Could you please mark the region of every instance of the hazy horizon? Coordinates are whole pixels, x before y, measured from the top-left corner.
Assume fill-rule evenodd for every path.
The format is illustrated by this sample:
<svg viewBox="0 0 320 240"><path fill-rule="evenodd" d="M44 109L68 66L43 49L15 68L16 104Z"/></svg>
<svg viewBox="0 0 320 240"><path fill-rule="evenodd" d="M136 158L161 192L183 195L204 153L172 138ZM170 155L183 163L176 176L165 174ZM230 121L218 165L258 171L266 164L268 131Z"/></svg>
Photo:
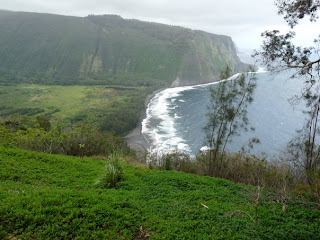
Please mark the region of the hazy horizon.
<svg viewBox="0 0 320 240"><path fill-rule="evenodd" d="M220 2L221 1L199 0L197 1L193 0L187 1L178 0L174 1L162 0L155 0L151 2L143 0L125 0L121 1L111 0L104 1L100 0L88 1L90 0L72 0L68 1L56 0L41 1L35 0L0 0L0 5L2 10L48 13L72 16L79 16L83 17L92 14L98 15L105 14L115 14L127 19L135 19L145 21L155 22L188 28L196 30L201 30L216 34L227 35L231 37L239 49L252 49L259 48L262 42L260 35L264 30L278 29L282 31L286 31L290 30L281 16L277 15L277 11L273 0L264 0L256 1L252 0ZM317 35L313 29L320 27L320 22L316 23L311 23L307 20L302 22L294 29L297 33L296 43L300 45L308 46L312 44Z"/></svg>

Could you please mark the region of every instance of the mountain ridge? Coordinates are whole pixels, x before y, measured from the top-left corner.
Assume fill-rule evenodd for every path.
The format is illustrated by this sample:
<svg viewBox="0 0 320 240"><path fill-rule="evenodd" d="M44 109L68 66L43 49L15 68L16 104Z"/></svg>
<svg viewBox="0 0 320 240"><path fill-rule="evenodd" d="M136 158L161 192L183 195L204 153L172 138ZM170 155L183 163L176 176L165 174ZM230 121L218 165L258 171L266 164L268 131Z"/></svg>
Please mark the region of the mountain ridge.
<svg viewBox="0 0 320 240"><path fill-rule="evenodd" d="M218 80L220 71L228 64L234 72L245 71L248 65L241 62L236 53L236 49L231 37L209 33L199 30L192 30L182 27L122 18L118 15L90 15L86 17L78 17L50 14L6 11L0 10L0 82L5 83L33 83L66 85L83 84L107 84L131 86L140 86L169 87L175 80L180 79L176 85L180 86L205 83Z"/></svg>

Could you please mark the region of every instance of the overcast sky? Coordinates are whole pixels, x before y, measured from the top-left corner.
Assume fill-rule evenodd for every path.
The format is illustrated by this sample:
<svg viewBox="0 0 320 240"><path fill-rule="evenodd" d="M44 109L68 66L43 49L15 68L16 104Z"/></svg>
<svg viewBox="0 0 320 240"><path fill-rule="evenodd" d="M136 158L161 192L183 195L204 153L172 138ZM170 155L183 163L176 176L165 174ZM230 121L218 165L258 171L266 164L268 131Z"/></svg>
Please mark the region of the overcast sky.
<svg viewBox="0 0 320 240"><path fill-rule="evenodd" d="M239 48L255 49L261 45L262 40L260 36L261 32L266 30L277 29L284 31L289 29L286 25L282 17L277 15L277 11L273 0L171 0L0 0L0 8L6 10L37 12L42 12L66 15L79 16L86 16L90 14L118 14L125 18L133 18L142 20L151 21L180 26L207 31L212 33L228 35L232 37L234 41ZM314 38L319 35L320 23L311 23L305 21L295 28L298 34L296 43L307 46L312 44Z"/></svg>

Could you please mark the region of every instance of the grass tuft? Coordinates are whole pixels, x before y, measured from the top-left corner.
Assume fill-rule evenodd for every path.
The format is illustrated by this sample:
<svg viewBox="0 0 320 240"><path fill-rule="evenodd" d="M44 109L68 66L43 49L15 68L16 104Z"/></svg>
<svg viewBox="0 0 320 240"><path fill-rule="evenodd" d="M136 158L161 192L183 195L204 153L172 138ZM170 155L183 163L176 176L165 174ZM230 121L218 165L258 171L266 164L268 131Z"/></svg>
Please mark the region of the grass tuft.
<svg viewBox="0 0 320 240"><path fill-rule="evenodd" d="M108 157L108 161L106 165L105 164L105 169L104 176L98 181L98 185L105 188L115 188L120 181L122 180L123 172L123 168L122 163L123 165L123 159L118 154L114 153Z"/></svg>

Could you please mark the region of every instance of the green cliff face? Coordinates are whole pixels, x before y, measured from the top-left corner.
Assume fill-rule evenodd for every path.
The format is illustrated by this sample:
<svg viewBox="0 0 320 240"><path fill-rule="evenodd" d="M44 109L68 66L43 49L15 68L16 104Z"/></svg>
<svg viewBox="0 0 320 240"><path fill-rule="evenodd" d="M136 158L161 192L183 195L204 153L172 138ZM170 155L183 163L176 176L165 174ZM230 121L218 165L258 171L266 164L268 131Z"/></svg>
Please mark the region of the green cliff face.
<svg viewBox="0 0 320 240"><path fill-rule="evenodd" d="M233 42L230 37L218 35L155 23L151 23L134 20L126 20L114 15L90 16L83 18L46 14L0 11L0 83L22 83L63 84L69 85L78 84L108 84L132 86L153 86L157 87L170 86L173 81L175 85L184 85L202 83L217 80L220 72L227 64L236 72L245 70L247 66L239 61Z"/></svg>

